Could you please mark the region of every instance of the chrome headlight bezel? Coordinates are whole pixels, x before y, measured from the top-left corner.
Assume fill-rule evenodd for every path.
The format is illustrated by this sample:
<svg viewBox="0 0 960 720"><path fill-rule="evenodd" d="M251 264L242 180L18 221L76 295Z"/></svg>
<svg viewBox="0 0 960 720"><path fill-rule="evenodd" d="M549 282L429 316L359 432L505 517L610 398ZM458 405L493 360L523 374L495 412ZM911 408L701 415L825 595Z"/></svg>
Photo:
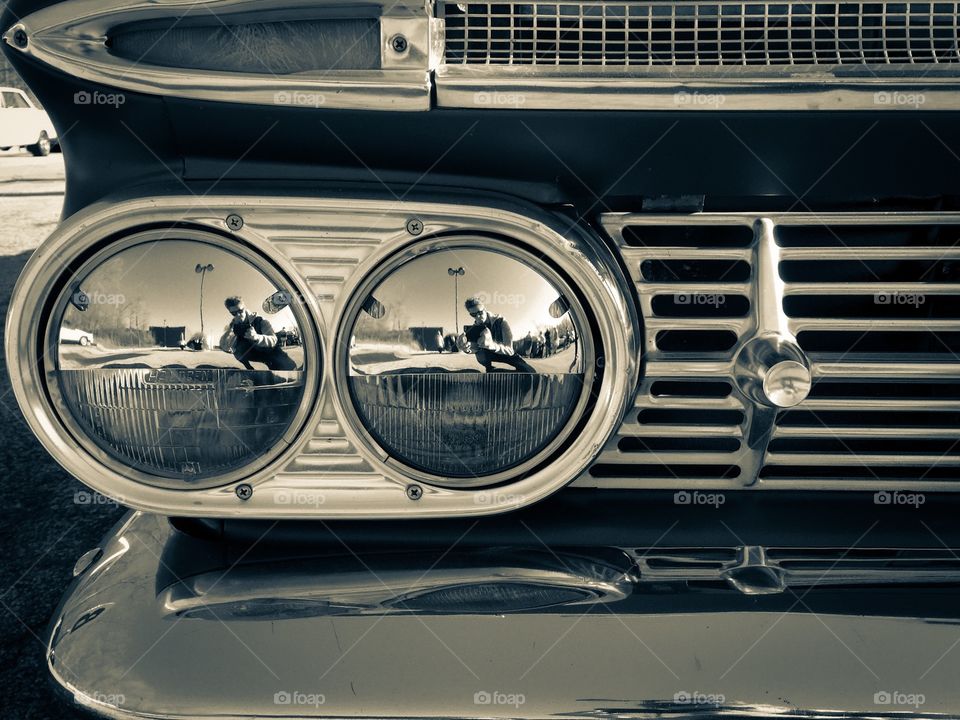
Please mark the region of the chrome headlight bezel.
<svg viewBox="0 0 960 720"><path fill-rule="evenodd" d="M338 402L355 434L367 451L384 465L411 482L418 482L455 489L472 489L497 486L528 475L548 463L566 448L571 435L590 415L605 366L602 348L594 336L596 324L587 301L581 299L578 287L554 267L549 258L504 237L465 233L455 233L423 238L397 247L355 286L345 306L335 338L337 352L332 358ZM576 318L583 344L584 366L582 389L568 419L554 437L543 448L513 467L486 475L450 478L415 467L394 456L364 423L350 388L350 336L361 313L364 301L384 281L404 265L426 254L449 250L482 250L491 251L519 261L537 272L561 292L569 301L572 315Z"/></svg>
<svg viewBox="0 0 960 720"><path fill-rule="evenodd" d="M94 490L135 508L174 516L272 518L355 518L374 519L487 515L523 507L547 497L582 474L613 435L633 401L640 375L641 325L628 278L612 250L591 232L530 204L501 197L448 196L390 202L375 194L325 198L290 195L230 194L195 197L143 190L138 195L105 199L65 220L26 263L8 313L5 345L13 389L30 428L50 454L71 474ZM149 485L132 479L128 468L109 467L81 447L66 429L47 392L43 369L47 324L46 315L59 291L56 283L64 268L100 245L146 230L167 227L206 233L240 245L278 271L302 304L324 363L312 373L301 430L287 435L291 445L260 469L218 487L185 490ZM595 321L597 343L602 345L605 365L588 423L565 447L561 459L492 488L451 488L414 480L367 446L365 435L352 426L336 385L337 332L354 289L384 261L420 237L479 235L504 238L540 256L577 286ZM242 217L239 230L226 222L233 214ZM411 218L419 222L422 234L409 231Z"/></svg>
<svg viewBox="0 0 960 720"><path fill-rule="evenodd" d="M36 338L37 362L28 368L21 367L39 390L47 427L47 435L56 445L58 458L72 473L74 468L89 468L91 462L101 472L146 486L185 492L230 486L265 473L284 464L294 443L307 429L307 418L314 412L324 363L320 333L311 313L300 303L290 305L301 330L305 357L303 395L287 429L271 447L265 448L248 463L231 471L193 480L180 479L142 471L130 466L98 444L76 418L63 395L59 379L59 337L60 321L68 304L72 287L100 265L124 251L146 243L174 240L209 245L236 256L250 264L279 287L290 288L302 298L304 290L295 280L295 274L281 268L282 258L270 256L232 236L205 229L174 225L160 228L141 229L102 239L78 237L57 256L64 261L44 268L38 276L47 290L42 312L32 314L29 337ZM127 495L120 493L118 499L125 500Z"/></svg>

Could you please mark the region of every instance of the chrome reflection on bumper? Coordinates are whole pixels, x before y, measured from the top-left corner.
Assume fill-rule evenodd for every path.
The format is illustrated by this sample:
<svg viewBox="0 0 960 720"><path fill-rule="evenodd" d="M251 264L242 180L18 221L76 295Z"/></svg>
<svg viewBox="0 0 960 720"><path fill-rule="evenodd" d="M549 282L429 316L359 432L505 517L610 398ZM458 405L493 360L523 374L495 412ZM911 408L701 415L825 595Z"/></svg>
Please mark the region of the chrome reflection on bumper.
<svg viewBox="0 0 960 720"><path fill-rule="evenodd" d="M611 593L603 604L492 613L296 614L237 618L211 604L207 616L169 615L164 606L173 597L186 599L185 587L207 587L189 602L241 594L267 601L307 588L344 588L345 575L308 564L301 573L253 574L241 566L227 574L203 573L178 585L173 574L175 543L187 541L160 516L130 514L102 544L104 554L76 580L54 619L48 645L48 666L58 684L80 705L114 718L161 717L442 717L446 718L645 717L860 717L958 717L960 656L948 650L960 640L960 627L953 618L924 619L913 604L908 617L885 612L883 591L871 591L871 615L848 612L766 611L747 605L721 612L717 594L704 594L699 608L683 603L691 594ZM455 572L413 568L410 589L435 580L470 578L465 563ZM399 575L380 576L378 567L365 578L371 593L399 588ZM597 563L581 563L572 571L554 571L552 577L567 582L596 575ZM635 577L617 579L607 571L590 589L637 585ZM504 565L477 563L472 577L489 580ZM541 549L540 556L562 568L565 556L552 557ZM212 564L224 563L213 547L206 548ZM892 701L911 696L920 702L908 707ZM361 572L351 578L355 588L363 585ZM488 561L495 553L484 549L479 556ZM804 602L817 606L812 594Z"/></svg>
<svg viewBox="0 0 960 720"><path fill-rule="evenodd" d="M244 620L267 620L306 617L389 614L418 612L441 615L474 614L497 614L613 602L626 598L632 590L628 556L620 553L618 565L572 555L558 555L543 551L492 550L457 553L377 554L365 557L353 556L302 561L257 563L233 569L228 575L216 570L187 578L162 591L158 599L165 614L171 617Z"/></svg>

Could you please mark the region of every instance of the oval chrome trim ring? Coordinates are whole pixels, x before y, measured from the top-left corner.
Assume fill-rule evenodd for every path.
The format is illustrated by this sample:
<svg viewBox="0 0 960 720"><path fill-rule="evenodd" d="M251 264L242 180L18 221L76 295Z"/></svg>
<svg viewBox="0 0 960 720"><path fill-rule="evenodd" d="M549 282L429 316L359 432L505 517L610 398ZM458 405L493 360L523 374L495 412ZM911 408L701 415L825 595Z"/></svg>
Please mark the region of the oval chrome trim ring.
<svg viewBox="0 0 960 720"><path fill-rule="evenodd" d="M543 499L581 475L619 425L636 392L640 373L640 322L628 281L612 250L597 236L533 205L501 197L451 196L445 201L385 200L378 196L321 199L309 197L234 195L211 196L163 195L106 199L68 218L27 262L16 287L7 320L5 346L14 393L31 429L45 447L67 471L98 492L141 510L175 516L285 518L367 518L371 519L486 515L515 509ZM45 320L40 314L67 259L103 240L150 226L173 223L230 237L266 256L302 295L305 313L315 323L324 361L315 381L320 393L288 449L266 467L242 480L252 488L252 496L239 500L235 482L215 488L184 491L145 485L104 466L79 448L55 414L45 392L46 382L37 363ZM415 502L406 492L411 479L367 449L350 424L333 388L336 333L353 289L372 272L380 260L412 240L405 226L412 216L423 224L423 236L480 234L506 237L549 257L554 267L578 284L594 315L607 363L587 432L579 433L562 458L517 481L488 490L452 489L425 484ZM230 233L224 219L233 212L244 218L243 229Z"/></svg>

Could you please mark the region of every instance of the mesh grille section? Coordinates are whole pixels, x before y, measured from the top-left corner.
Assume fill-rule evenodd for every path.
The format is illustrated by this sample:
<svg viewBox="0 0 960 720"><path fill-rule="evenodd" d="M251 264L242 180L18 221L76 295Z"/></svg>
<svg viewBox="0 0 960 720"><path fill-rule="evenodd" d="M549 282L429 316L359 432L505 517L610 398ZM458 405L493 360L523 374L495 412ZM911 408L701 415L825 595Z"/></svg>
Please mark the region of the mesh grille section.
<svg viewBox="0 0 960 720"><path fill-rule="evenodd" d="M460 3L442 2L439 7L446 24L446 63L476 65L656 67L661 66L816 66L958 64L958 3L813 3L669 2Z"/></svg>

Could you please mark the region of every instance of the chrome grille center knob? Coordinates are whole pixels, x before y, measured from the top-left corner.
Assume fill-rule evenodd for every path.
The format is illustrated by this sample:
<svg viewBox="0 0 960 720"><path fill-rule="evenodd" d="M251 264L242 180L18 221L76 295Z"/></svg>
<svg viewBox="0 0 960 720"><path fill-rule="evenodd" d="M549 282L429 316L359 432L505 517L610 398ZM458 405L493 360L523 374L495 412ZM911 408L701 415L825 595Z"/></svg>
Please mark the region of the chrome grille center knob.
<svg viewBox="0 0 960 720"><path fill-rule="evenodd" d="M793 360L782 360L767 369L762 378L762 388L763 394L769 403L780 408L787 408L795 406L804 400L809 394L812 384L811 374L809 368L800 362Z"/></svg>
<svg viewBox="0 0 960 720"><path fill-rule="evenodd" d="M777 408L789 408L798 405L808 396L812 385L812 377L808 361L800 348L792 341L775 334L753 338L741 348L736 359L736 381L744 395L757 404Z"/></svg>

